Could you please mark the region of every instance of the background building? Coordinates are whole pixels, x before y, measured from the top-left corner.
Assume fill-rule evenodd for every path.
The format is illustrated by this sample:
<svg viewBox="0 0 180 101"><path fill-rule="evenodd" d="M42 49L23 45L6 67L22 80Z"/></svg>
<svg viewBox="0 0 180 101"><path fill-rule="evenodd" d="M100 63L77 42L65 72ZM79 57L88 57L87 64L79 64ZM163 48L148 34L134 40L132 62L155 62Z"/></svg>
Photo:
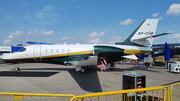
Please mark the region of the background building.
<svg viewBox="0 0 180 101"><path fill-rule="evenodd" d="M5 53L11 53L16 52L23 48L23 46L0 46L0 54Z"/></svg>

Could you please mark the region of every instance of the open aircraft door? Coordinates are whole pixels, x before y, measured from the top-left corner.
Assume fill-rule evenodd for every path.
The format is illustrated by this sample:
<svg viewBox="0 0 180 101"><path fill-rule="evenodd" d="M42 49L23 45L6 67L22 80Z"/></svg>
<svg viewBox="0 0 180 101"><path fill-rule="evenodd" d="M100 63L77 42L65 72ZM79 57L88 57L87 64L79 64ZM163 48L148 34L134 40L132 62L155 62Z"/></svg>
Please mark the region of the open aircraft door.
<svg viewBox="0 0 180 101"><path fill-rule="evenodd" d="M41 46L38 46L34 47L34 55L33 53L34 57L34 60L37 61L42 61L41 55L41 51L42 47Z"/></svg>

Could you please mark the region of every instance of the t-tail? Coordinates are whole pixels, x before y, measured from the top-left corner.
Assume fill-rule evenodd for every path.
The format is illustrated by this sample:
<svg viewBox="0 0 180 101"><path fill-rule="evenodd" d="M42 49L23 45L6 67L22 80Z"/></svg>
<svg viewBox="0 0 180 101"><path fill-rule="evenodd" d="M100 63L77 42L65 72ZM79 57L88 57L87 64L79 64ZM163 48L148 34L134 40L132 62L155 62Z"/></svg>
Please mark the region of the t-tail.
<svg viewBox="0 0 180 101"><path fill-rule="evenodd" d="M140 46L149 47L151 46L153 41L153 37L155 34L158 22L158 19L147 19L143 21L132 33L123 43L116 43L118 46L118 44L125 45Z"/></svg>

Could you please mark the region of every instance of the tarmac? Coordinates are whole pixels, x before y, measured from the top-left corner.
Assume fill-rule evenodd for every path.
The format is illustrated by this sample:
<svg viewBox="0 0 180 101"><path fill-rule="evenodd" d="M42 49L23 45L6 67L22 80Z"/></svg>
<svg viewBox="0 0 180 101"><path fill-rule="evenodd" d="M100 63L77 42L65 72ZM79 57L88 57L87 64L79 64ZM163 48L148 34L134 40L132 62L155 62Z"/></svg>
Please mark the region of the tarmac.
<svg viewBox="0 0 180 101"><path fill-rule="evenodd" d="M145 68L144 66L134 65L121 65L117 64L115 68L112 70L107 70L103 72L98 68L94 66L88 68L88 70L84 73L78 73L75 71L75 67L71 66L67 66L51 64L41 63L26 63L20 64L18 65L21 70L19 71L12 71L15 67L15 65L10 63L4 63L0 62L0 92L7 92L28 93L39 93L60 94L68 94L81 95L89 93L109 91L122 90L122 75L125 73L129 73L134 70L138 73L147 75L146 76L146 87L151 87L165 85L171 86L169 85L180 82L180 73L176 73L168 72L168 70L164 68Z"/></svg>

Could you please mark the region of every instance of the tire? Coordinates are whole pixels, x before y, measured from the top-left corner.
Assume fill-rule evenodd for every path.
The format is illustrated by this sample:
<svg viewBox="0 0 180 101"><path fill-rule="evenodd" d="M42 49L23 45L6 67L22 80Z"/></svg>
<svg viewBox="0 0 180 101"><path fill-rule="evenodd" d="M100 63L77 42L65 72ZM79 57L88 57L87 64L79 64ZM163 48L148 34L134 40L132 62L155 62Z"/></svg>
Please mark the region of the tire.
<svg viewBox="0 0 180 101"><path fill-rule="evenodd" d="M5 62L6 64L6 60L2 60L4 64Z"/></svg>
<svg viewBox="0 0 180 101"><path fill-rule="evenodd" d="M86 70L85 67L81 67L81 68L80 72L83 73L85 73Z"/></svg>
<svg viewBox="0 0 180 101"><path fill-rule="evenodd" d="M85 69L88 70L88 66L86 66Z"/></svg>

